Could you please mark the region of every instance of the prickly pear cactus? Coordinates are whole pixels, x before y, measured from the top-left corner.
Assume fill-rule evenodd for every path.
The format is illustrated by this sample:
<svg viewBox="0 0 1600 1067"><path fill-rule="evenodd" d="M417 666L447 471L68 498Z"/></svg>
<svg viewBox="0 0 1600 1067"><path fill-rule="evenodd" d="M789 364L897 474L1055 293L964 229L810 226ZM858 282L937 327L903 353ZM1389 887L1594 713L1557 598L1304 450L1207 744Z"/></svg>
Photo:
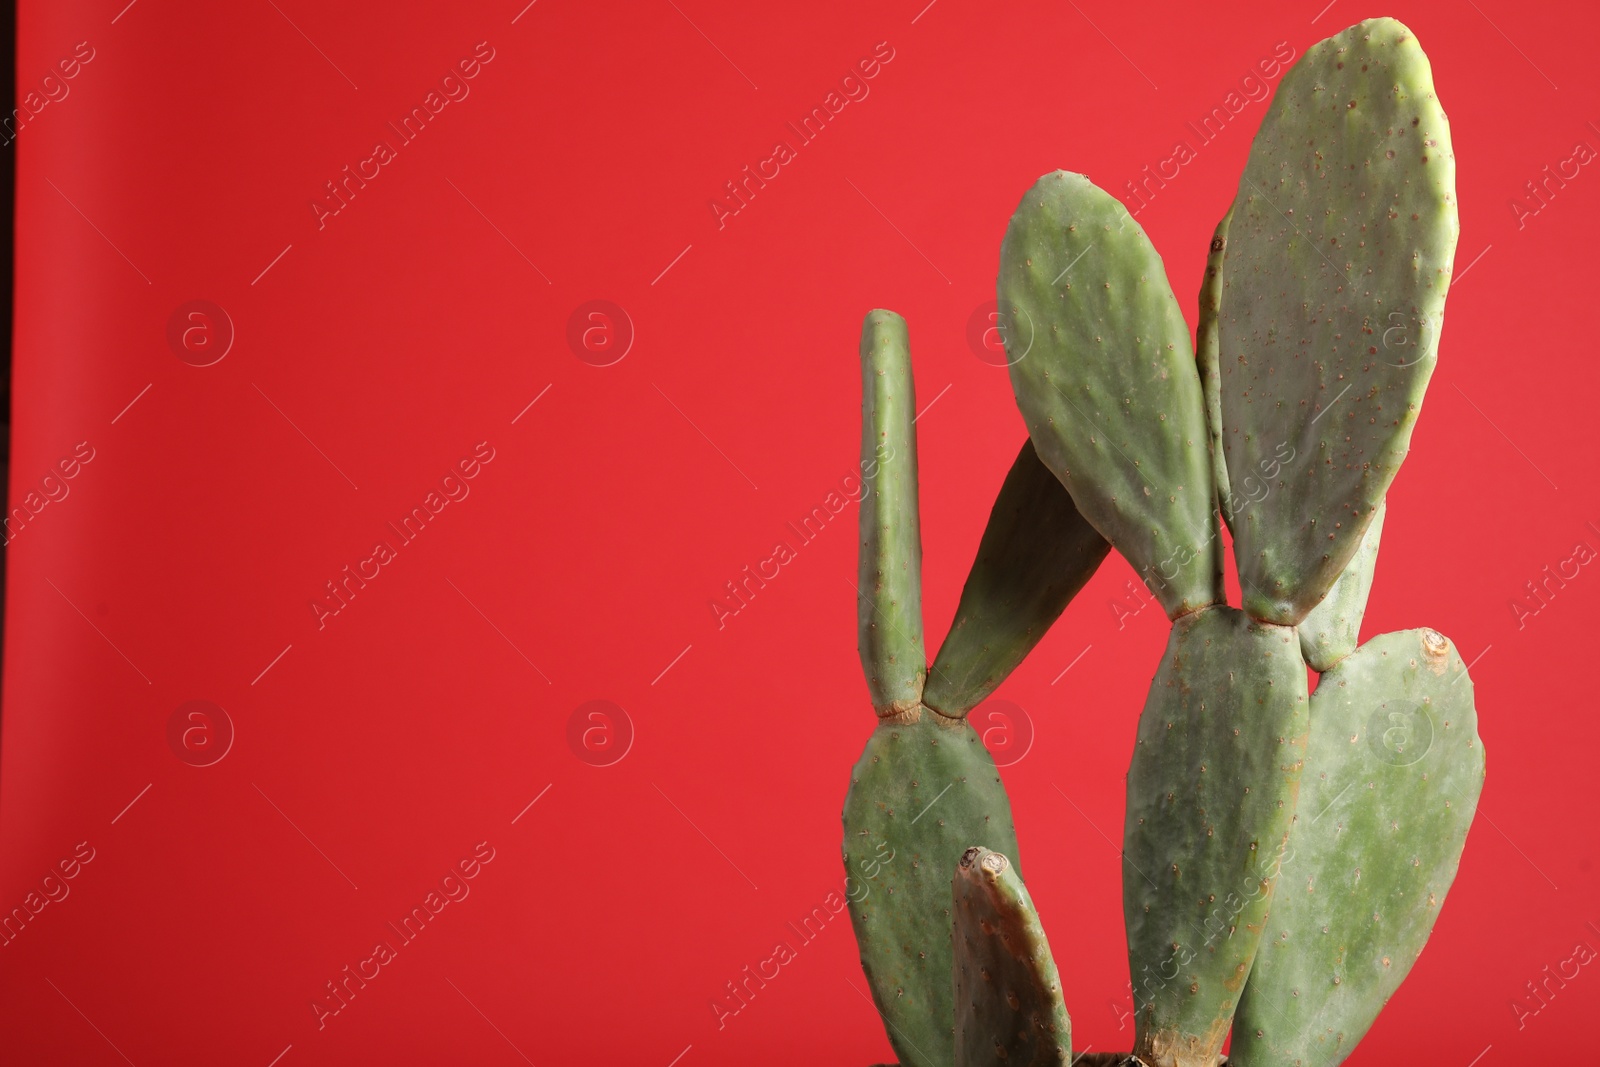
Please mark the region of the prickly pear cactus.
<svg viewBox="0 0 1600 1067"><path fill-rule="evenodd" d="M1294 812L1305 752L1308 713L1305 668L1294 629L1257 622L1231 606L1215 606L1177 618L1139 722L1137 740L1127 780L1123 897L1136 1016L1136 1052L1151 1067L1214 1067L1260 941Z"/></svg>
<svg viewBox="0 0 1600 1067"><path fill-rule="evenodd" d="M1232 494L1221 443L1222 421L1220 402L1219 332L1218 325L1223 281L1222 272L1229 223L1232 213L1231 207L1216 227L1209 249L1200 294L1196 349L1196 362L1206 403L1206 418L1214 484L1220 513L1224 521L1232 528Z"/></svg>
<svg viewBox="0 0 1600 1067"><path fill-rule="evenodd" d="M1067 488L1081 512L1132 564L1171 617L1221 601L1221 541L1216 532L1210 459L1202 393L1186 322L1168 284L1162 260L1123 205L1081 175L1060 171L1042 176L1023 198L1009 224L1002 248L997 298L1009 321L1008 346L1030 339L1025 354L1012 353L1011 379L1018 404L1041 458Z"/></svg>
<svg viewBox="0 0 1600 1067"><path fill-rule="evenodd" d="M951 983L952 953L951 878L965 841L991 840L1012 853L1017 847L1009 803L991 758L971 726L925 709L880 721L853 772L844 811L846 869L858 887L848 897L862 965L890 1041L903 1067L949 1067L954 1061L954 1018Z"/></svg>
<svg viewBox="0 0 1600 1067"><path fill-rule="evenodd" d="M1022 662L1109 553L1110 544L1081 516L1064 486L1039 459L1031 441L1025 441L997 497L948 634L929 673L922 702L948 716L962 716L983 701Z"/></svg>
<svg viewBox="0 0 1600 1067"><path fill-rule="evenodd" d="M864 971L890 1040L904 1067L949 1067L954 1061L950 884L957 859L972 840L987 840L1015 855L1016 843L1009 804L991 757L965 719L941 715L920 703L926 659L922 639L920 538L912 376L905 321L890 311L868 314L860 343L863 372L863 471L868 490L861 502L862 541L858 595L859 651L879 722L853 771L843 813L843 857L851 883L847 895Z"/></svg>
<svg viewBox="0 0 1600 1067"><path fill-rule="evenodd" d="M921 554L917 464L914 425L916 408L905 319L892 311L874 310L865 317L860 344L863 384L862 473L866 491L861 498L858 603L858 648L874 706L881 712L914 708L920 700L926 668L921 607Z"/></svg>
<svg viewBox="0 0 1600 1067"><path fill-rule="evenodd" d="M1458 232L1454 161L1448 122L1434 91L1429 63L1411 30L1391 19L1374 18L1315 45L1284 75L1251 149L1228 225L1218 326L1223 451L1232 488L1271 469L1269 493L1232 517L1245 611L1266 621L1295 626L1318 603L1352 556L1404 458L1434 364Z"/></svg>
<svg viewBox="0 0 1600 1067"><path fill-rule="evenodd" d="M1066 1067L1072 1061L1070 1022L1062 997L1059 974L1030 895L1005 854L973 846L963 853L952 883L954 931L955 1067Z"/></svg>
<svg viewBox="0 0 1600 1067"><path fill-rule="evenodd" d="M1355 650L1359 641L1359 632L1372 585L1376 561L1387 504L1381 503L1364 535L1360 547L1322 601L1306 617L1298 627L1303 655L1310 666L1319 673L1327 671Z"/></svg>
<svg viewBox="0 0 1600 1067"><path fill-rule="evenodd" d="M1473 685L1453 644L1431 629L1386 634L1373 638L1322 676L1311 699L1311 724L1302 797L1264 943L1248 980L1234 1030L1230 1061L1243 1067L1336 1066L1351 1052L1418 958L1455 876L1484 778L1485 754L1477 729Z"/></svg>
<svg viewBox="0 0 1600 1067"><path fill-rule="evenodd" d="M847 864L869 873L851 907L874 997L903 1064L1064 1064L1071 1057L1059 979L1019 875L1005 855L956 843L1015 849L1009 806L992 763L962 717L1015 669L1113 544L1149 584L1173 625L1140 719L1127 781L1123 898L1135 1008L1135 1061L1147 1067L1215 1067L1226 1038L1236 1067L1335 1067L1359 1041L1420 953L1456 871L1484 777L1471 682L1450 642L1430 629L1383 635L1357 647L1384 521L1386 494L1404 457L1434 363L1457 235L1453 154L1426 57L1401 23L1377 18L1315 45L1286 75L1264 117L1235 200L1213 233L1193 350L1159 257L1121 204L1078 175L1054 171L1026 193L1005 234L998 288L1014 392L1031 434L997 501L952 628L924 688L911 391L903 322L883 312L870 315L862 349L867 385L864 446L907 456L862 510L861 652L881 722L856 769L845 811ZM1219 515L1232 530L1244 610L1224 603ZM1307 663L1321 674L1308 698Z"/></svg>

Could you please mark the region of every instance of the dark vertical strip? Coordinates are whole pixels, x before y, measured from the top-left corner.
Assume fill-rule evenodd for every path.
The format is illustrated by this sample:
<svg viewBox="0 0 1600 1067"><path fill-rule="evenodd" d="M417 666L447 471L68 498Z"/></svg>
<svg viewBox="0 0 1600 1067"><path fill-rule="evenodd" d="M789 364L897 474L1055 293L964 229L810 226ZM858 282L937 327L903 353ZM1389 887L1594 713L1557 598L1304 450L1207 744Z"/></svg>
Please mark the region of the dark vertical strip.
<svg viewBox="0 0 1600 1067"><path fill-rule="evenodd" d="M14 141L0 166L0 208L4 218L5 253L0 271L0 286L4 293L0 324L4 339L0 365L0 516L9 507L12 413L12 360L14 292L16 148ZM0 0L0 16L4 37L0 45L0 81L5 95L0 100L0 114L11 117L17 106L16 52L17 40L17 6L14 0ZM8 555L4 537L0 535L0 613L6 604ZM4 670L4 615L0 614L0 676Z"/></svg>

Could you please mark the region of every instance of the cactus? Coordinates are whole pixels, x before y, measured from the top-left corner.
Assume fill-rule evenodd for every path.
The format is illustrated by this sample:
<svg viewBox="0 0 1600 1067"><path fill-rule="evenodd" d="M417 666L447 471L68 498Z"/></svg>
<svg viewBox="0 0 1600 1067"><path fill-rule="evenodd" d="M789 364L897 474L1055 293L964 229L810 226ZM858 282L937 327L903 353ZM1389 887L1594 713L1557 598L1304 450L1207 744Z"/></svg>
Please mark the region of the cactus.
<svg viewBox="0 0 1600 1067"><path fill-rule="evenodd" d="M879 723L855 767L843 813L845 866L850 878L861 879L865 892L846 893L869 987L902 1064L912 1067L949 1067L953 1060L949 881L956 857L977 836L1016 849L1009 804L989 755L965 721L925 711L920 701L926 669L921 610L921 561L913 387L907 331L903 318L881 309L868 314L862 329L863 410L860 580L858 590L858 632L861 661Z"/></svg>
<svg viewBox="0 0 1600 1067"><path fill-rule="evenodd" d="M1206 404L1208 438L1210 443L1213 480L1221 517L1232 530L1232 496L1227 467L1222 453L1221 430L1219 343L1218 316L1221 304L1222 270L1229 222L1233 213L1231 207L1216 227L1209 248L1200 296L1196 347L1196 361Z"/></svg>
<svg viewBox="0 0 1600 1067"><path fill-rule="evenodd" d="M1015 668L1098 566L1110 547L1078 516L1067 493L1041 465L1026 442L1000 490L952 626L925 690L913 380L905 322L892 312L877 310L865 317L860 348L863 376L862 495L858 627L860 656L879 722L854 769L843 812L843 858L852 884L847 894L864 970L893 1047L906 1067L948 1067L954 1060L950 886L958 858L972 840L988 841L1015 858L1016 842L1009 802L991 757L964 716Z"/></svg>
<svg viewBox="0 0 1600 1067"><path fill-rule="evenodd" d="M1457 870L1484 776L1472 685L1453 646L1433 629L1359 638L1393 481L1405 455L1435 361L1457 232L1453 155L1425 55L1404 25L1377 18L1315 45L1286 75L1267 110L1233 202L1213 231L1193 346L1159 256L1122 205L1079 174L1047 173L1022 198L1002 242L997 294L1012 335L1031 339L1009 362L1012 389L1030 435L1001 488L945 645L924 677L911 384L903 321L874 311L864 332L864 453L905 456L862 503L861 657L880 722L856 768L845 810L847 866L871 873L851 909L874 997L903 1064L1068 1063L1071 1036L1057 971L1017 868L1009 804L994 767L963 718L1019 665L1114 545L1160 600L1172 629L1139 718L1128 776L1122 892L1135 1006L1134 1061L1149 1067L1215 1067L1231 1030L1236 1067L1335 1067L1360 1040L1420 953ZM1221 522L1231 528L1243 606L1225 602Z"/></svg>
<svg viewBox="0 0 1600 1067"><path fill-rule="evenodd" d="M914 432L915 402L906 323L892 311L874 310L865 317L860 344L863 384L862 474L870 492L864 492L860 504L861 549L859 557L858 616L858 647L874 705L881 715L917 707L926 672L921 605L921 552L916 449Z"/></svg>
<svg viewBox="0 0 1600 1067"><path fill-rule="evenodd" d="M1231 485L1273 469L1271 491L1233 523L1245 611L1265 621L1294 626L1317 604L1353 554L1405 455L1433 367L1458 229L1450 132L1432 85L1429 63L1411 31L1391 18L1361 23L1310 48L1282 79L1252 147L1228 223L1219 323L1221 440Z"/></svg>
<svg viewBox="0 0 1600 1067"><path fill-rule="evenodd" d="M1307 715L1304 665L1294 629L1257 622L1221 605L1220 544L1204 389L1159 258L1121 205L1080 176L1057 172L1041 179L1021 202L1002 247L999 289L1002 307L1035 323L1033 348L1012 364L1013 386L1036 444L1083 511L1143 575L1174 618L1168 649L1145 706L1129 774L1123 881L1139 1055L1156 1065L1215 1063L1254 955L1295 801ZM1247 905L1217 920L1225 901L1246 879L1259 888Z"/></svg>
<svg viewBox="0 0 1600 1067"><path fill-rule="evenodd" d="M1059 171L1043 176L1022 199L1002 242L998 294L1000 306L1013 323L1032 322L1032 347L1010 367L1015 396L1039 455L1068 489L1082 514L1134 566L1171 617L1221 601L1221 541L1213 532L1213 492L1202 396L1186 325L1168 283L1160 257L1120 203L1080 175Z"/></svg>
<svg viewBox="0 0 1600 1067"><path fill-rule="evenodd" d="M1472 684L1452 643L1436 632L1425 628L1377 636L1322 675L1311 701L1311 726L1301 807L1290 840L1291 854L1267 924L1267 938L1247 983L1234 1031L1231 1060L1240 1067L1310 1064L1336 1066L1359 1041L1420 954L1453 880L1484 778L1484 749L1478 736Z"/></svg>
<svg viewBox="0 0 1600 1067"><path fill-rule="evenodd" d="M1256 622L1232 607L1216 606L1177 619L1142 715L1127 782L1127 819L1124 840L1123 898L1136 1014L1136 1052L1150 1064L1215 1064L1257 948L1290 826L1303 760L1307 719L1306 676L1294 629Z"/></svg>
<svg viewBox="0 0 1600 1067"><path fill-rule="evenodd" d="M1025 441L1000 490L960 600L955 619L931 669L923 701L945 715L962 716L982 702L1029 653L1108 554L1110 546L1080 514L1067 491L1039 459L1031 441Z"/></svg>
<svg viewBox="0 0 1600 1067"><path fill-rule="evenodd" d="M995 841L1014 855L1016 844L1009 802L992 761L974 730L964 721L914 709L903 718L882 718L854 769L844 811L844 856L847 872L862 888L847 895L863 968L890 1040L903 1067L949 1067L953 1062L952 962L950 880L961 852L974 840Z"/></svg>
<svg viewBox="0 0 1600 1067"><path fill-rule="evenodd" d="M1025 885L1005 855L975 845L963 853L952 882L954 933L955 1064L959 1067L1065 1067L1072 1060L1070 1022L1062 997L1059 977L1045 934Z"/></svg>
<svg viewBox="0 0 1600 1067"><path fill-rule="evenodd" d="M1372 584L1380 538L1387 505L1381 503L1364 535L1360 547L1321 603L1311 610L1298 627L1302 652L1308 664L1318 672L1326 672L1356 649L1359 639L1359 632Z"/></svg>

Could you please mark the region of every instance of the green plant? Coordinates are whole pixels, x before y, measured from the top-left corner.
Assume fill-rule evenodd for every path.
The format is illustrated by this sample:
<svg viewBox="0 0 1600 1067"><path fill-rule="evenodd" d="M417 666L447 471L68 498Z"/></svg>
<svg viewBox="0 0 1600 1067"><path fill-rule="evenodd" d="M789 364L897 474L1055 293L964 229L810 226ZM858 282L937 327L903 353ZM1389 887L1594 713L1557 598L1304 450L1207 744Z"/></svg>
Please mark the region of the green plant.
<svg viewBox="0 0 1600 1067"><path fill-rule="evenodd" d="M1454 876L1484 777L1472 685L1452 644L1432 629L1386 634L1357 645L1391 484L1407 449L1433 367L1458 230L1449 129L1421 46L1400 22L1377 18L1313 46L1280 83L1208 253L1195 345L1155 248L1121 203L1075 173L1045 174L1022 199L1003 240L997 294L1009 334L1031 338L1009 372L1029 436L1002 487L944 647L924 672L912 385L905 321L887 311L869 313L863 335L863 465L876 461L862 505L859 648L880 722L853 774L844 814L846 867L859 878L873 850L894 850L851 909L865 972L902 1064L1067 1063L1071 1036L1056 969L1019 872L1010 808L997 771L964 717L1020 663L1113 546L1133 566L1172 620L1168 643L1141 713L1128 774L1122 892L1137 1026L1133 1058L1152 1067L1214 1067L1231 1032L1231 1061L1244 1067L1339 1063L1360 1039L1419 954ZM1230 530L1243 604L1225 602L1223 524Z"/></svg>
<svg viewBox="0 0 1600 1067"><path fill-rule="evenodd" d="M1026 442L999 495L950 632L931 668L925 668L920 602L921 566L913 387L906 322L890 311L869 312L861 336L863 395L861 545L858 584L858 644L878 723L854 769L843 813L843 855L849 877L869 881L868 893L849 893L851 917L871 993L901 1063L946 1067L953 1062L951 883L959 859L972 841L985 841L1006 853L1016 878L1016 843L1009 803L993 761L965 717L1025 657L1109 552L1109 545L1078 515L1068 494ZM1021 569L1007 562L1024 553L1031 557Z"/></svg>
<svg viewBox="0 0 1600 1067"><path fill-rule="evenodd" d="M955 1039L957 1063L975 1064L1002 1060L1017 1067L1063 1067L1071 1061L1071 1033L1055 963L1027 889L1005 855L975 846L964 852L953 879Z"/></svg>

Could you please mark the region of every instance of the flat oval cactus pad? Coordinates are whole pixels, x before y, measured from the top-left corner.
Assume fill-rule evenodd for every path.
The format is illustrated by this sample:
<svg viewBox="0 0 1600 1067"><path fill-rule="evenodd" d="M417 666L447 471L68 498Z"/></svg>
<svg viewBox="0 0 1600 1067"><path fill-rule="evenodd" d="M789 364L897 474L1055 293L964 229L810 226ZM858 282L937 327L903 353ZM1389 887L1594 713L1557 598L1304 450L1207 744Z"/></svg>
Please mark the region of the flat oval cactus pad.
<svg viewBox="0 0 1600 1067"><path fill-rule="evenodd" d="M1063 1001L1059 974L1042 926L1027 889L1005 855L977 846L965 850L952 882L955 956L954 981L956 1032L956 1067L1067 1067L1072 1062L1070 1021Z"/></svg>
<svg viewBox="0 0 1600 1067"><path fill-rule="evenodd" d="M954 1061L951 882L962 853L975 841L990 841L1014 858L1017 847L1010 806L991 756L965 719L946 719L924 708L879 721L853 771L843 814L847 896L863 969L890 1041L904 1067L951 1067Z"/></svg>
<svg viewBox="0 0 1600 1067"><path fill-rule="evenodd" d="M988 697L1028 655L1110 552L1110 545L1078 511L1069 493L1039 458L1031 441L1025 440L998 494L962 593L954 621L929 672L922 702L948 716L963 716Z"/></svg>
<svg viewBox="0 0 1600 1067"><path fill-rule="evenodd" d="M1484 779L1485 751L1477 731L1473 685L1452 643L1433 630L1419 629L1376 636L1321 676L1311 700L1311 724L1300 804L1263 944L1249 977L1234 1028L1231 1060L1242 1067L1311 1064L1334 1067L1349 1054L1418 959L1454 878Z"/></svg>
<svg viewBox="0 0 1600 1067"><path fill-rule="evenodd" d="M1136 1052L1150 1067L1214 1067L1260 940L1296 804L1307 730L1306 672L1295 629L1256 622L1232 607L1216 606L1176 619L1142 713L1128 776L1124 843L1123 898L1135 1006Z"/></svg>
<svg viewBox="0 0 1600 1067"><path fill-rule="evenodd" d="M1232 526L1245 610L1255 618L1295 626L1322 598L1352 556L1404 458L1433 367L1458 233L1454 160L1448 123L1434 90L1429 63L1411 30L1391 19L1367 20L1310 48L1280 83L1251 150L1229 220L1218 325L1222 445L1235 497L1247 477L1266 478L1266 493L1233 511Z"/></svg>
<svg viewBox="0 0 1600 1067"><path fill-rule="evenodd" d="M1042 177L1024 196L1010 222L1002 246L998 290L1001 313L1008 317L1007 342L1013 390L1040 457L1065 485L1085 518L1132 564L1171 617L1221 601L1221 541L1214 515L1214 495L1203 397L1186 322L1173 295L1160 256L1121 203L1079 174L1057 171Z"/></svg>

